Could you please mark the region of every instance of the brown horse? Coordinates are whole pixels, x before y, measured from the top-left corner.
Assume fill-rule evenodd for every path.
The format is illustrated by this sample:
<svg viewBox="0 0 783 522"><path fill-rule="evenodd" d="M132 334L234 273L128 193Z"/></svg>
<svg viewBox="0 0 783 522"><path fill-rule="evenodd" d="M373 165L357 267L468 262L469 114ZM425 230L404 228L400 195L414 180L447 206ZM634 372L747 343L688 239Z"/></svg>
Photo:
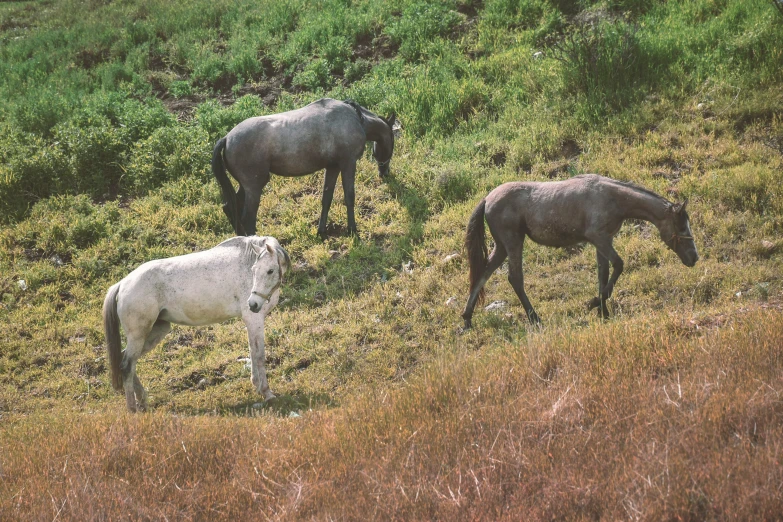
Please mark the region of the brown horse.
<svg viewBox="0 0 783 522"><path fill-rule="evenodd" d="M632 218L649 221L656 226L664 243L675 252L686 266L693 267L699 258L691 232L686 203L675 204L649 190L631 184L592 174L554 182L509 182L496 188L476 206L468 222L465 241L469 264L470 293L463 316L466 328L470 328L474 307L483 297L485 283L508 256L509 262L509 281L522 303L531 322L541 322L525 293L523 284L522 253L525 236L544 246L565 247L587 241L596 247L597 255L599 296L589 302L589 309L598 307L602 319L609 315L606 303L623 269L623 261L611 245L624 220ZM488 258L485 242L484 218L495 241L495 246ZM609 275L610 262L612 267L611 279Z"/></svg>

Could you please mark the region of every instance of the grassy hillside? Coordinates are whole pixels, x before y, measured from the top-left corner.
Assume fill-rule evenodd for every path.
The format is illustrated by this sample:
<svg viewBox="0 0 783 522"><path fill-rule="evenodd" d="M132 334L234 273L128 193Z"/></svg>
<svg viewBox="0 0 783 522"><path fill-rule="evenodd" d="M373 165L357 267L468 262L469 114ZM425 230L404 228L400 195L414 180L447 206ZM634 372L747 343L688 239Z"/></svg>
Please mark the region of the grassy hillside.
<svg viewBox="0 0 783 522"><path fill-rule="evenodd" d="M521 512L535 519L774 519L783 509L780 469L782 437L783 243L783 18L770 0L446 1L53 1L0 3L0 500L0 519L225 518L251 511L272 518L518 519ZM320 97L353 98L378 114L396 111L401 125L389 179L380 181L369 151L357 166L357 238L347 237L341 187L337 188L326 242L316 236L323 173L299 179L273 178L260 202L259 233L276 236L291 254L295 267L266 329L270 385L280 398L260 408L249 381L246 337L241 322L175 330L137 368L150 394L151 415L128 416L109 383L99 310L107 288L144 261L209 248L232 234L208 166L213 142L244 118L296 108ZM460 252L467 217L485 193L504 181L563 179L585 171L633 181L675 200L687 199L701 261L689 270L661 243L652 224L628 221L614 242L626 265L610 305L615 317L603 323L584 304L596 293L594 248L560 250L525 244L525 283L544 326L531 328L502 268L487 285L489 299L508 303L497 312L477 310L472 331L463 332L459 315L467 297L467 264Z"/></svg>

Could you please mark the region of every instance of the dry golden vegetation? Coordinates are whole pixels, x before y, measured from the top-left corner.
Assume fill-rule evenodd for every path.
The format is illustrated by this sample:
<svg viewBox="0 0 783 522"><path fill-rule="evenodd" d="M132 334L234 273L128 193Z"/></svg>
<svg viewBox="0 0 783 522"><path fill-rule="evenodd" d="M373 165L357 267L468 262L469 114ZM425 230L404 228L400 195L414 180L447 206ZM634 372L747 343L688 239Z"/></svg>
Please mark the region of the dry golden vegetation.
<svg viewBox="0 0 783 522"><path fill-rule="evenodd" d="M543 0L343 1L220 0L92 2L54 1L0 4L0 487L0 520L208 520L253 518L279 520L552 520L778 520L783 512L783 286L783 20L770 1ZM213 247L232 233L208 167L213 141L245 117L287 110L322 96L355 99L377 113L397 112L402 126L388 179L380 180L369 153L357 164L357 238L345 235L345 209L338 184L326 242L316 236L323 173L299 179L273 178L262 197L258 231L279 238L295 264L266 327L267 367L276 399L263 405L250 384L246 336L241 321L198 328L176 327L158 348L139 362L138 373L150 393L151 412L130 416L109 384L100 309L107 288L145 261ZM614 242L626 265L609 305L614 317L604 322L585 308L597 287L594 248L552 249L525 242L525 287L544 324L531 328L502 267L486 286L494 311L477 309L469 332L461 329L468 284L462 241L470 211L489 190L506 181L563 179L587 171L632 181L687 205L701 259L693 269L684 267L647 222L628 221Z"/></svg>
<svg viewBox="0 0 783 522"><path fill-rule="evenodd" d="M532 334L522 343L497 342L477 350L462 341L403 387L375 390L339 408L304 412L301 417L174 416L161 412L135 416L112 412L37 413L5 425L1 516L5 519L222 519L234 517L272 519L484 519L491 520L546 519L776 519L783 510L783 424L781 350L783 335L781 307L773 304L690 320L664 313L581 329L557 328Z"/></svg>

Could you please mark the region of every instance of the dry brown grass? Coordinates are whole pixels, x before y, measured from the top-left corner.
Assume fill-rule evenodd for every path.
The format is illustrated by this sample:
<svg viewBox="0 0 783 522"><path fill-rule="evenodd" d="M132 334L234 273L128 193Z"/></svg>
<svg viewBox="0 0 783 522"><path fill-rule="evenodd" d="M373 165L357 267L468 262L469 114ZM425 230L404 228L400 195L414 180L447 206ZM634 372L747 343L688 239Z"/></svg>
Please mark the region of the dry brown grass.
<svg viewBox="0 0 783 522"><path fill-rule="evenodd" d="M0 520L184 519L443 520L639 519L644 520L775 520L783 513L783 356L783 314L777 305L769 304L727 316L703 317L696 322L663 313L581 329L552 329L528 336L521 345L503 345L439 358L403 388L383 389L350 400L339 409L311 411L298 418L179 417L159 412L146 415L40 413L5 420L0 433Z"/></svg>

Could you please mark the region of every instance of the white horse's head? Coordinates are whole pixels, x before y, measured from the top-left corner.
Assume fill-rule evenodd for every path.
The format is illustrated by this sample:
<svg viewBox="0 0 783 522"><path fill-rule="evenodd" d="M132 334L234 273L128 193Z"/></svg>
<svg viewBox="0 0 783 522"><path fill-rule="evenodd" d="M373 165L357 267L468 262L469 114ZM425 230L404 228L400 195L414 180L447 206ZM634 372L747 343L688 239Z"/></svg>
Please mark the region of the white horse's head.
<svg viewBox="0 0 783 522"><path fill-rule="evenodd" d="M250 243L253 250L257 257L252 267L253 279L253 286L248 302L249 309L255 313L259 312L264 304L270 301L273 295L281 285L283 277L290 263L288 253L279 245L275 247L268 242L262 246Z"/></svg>

